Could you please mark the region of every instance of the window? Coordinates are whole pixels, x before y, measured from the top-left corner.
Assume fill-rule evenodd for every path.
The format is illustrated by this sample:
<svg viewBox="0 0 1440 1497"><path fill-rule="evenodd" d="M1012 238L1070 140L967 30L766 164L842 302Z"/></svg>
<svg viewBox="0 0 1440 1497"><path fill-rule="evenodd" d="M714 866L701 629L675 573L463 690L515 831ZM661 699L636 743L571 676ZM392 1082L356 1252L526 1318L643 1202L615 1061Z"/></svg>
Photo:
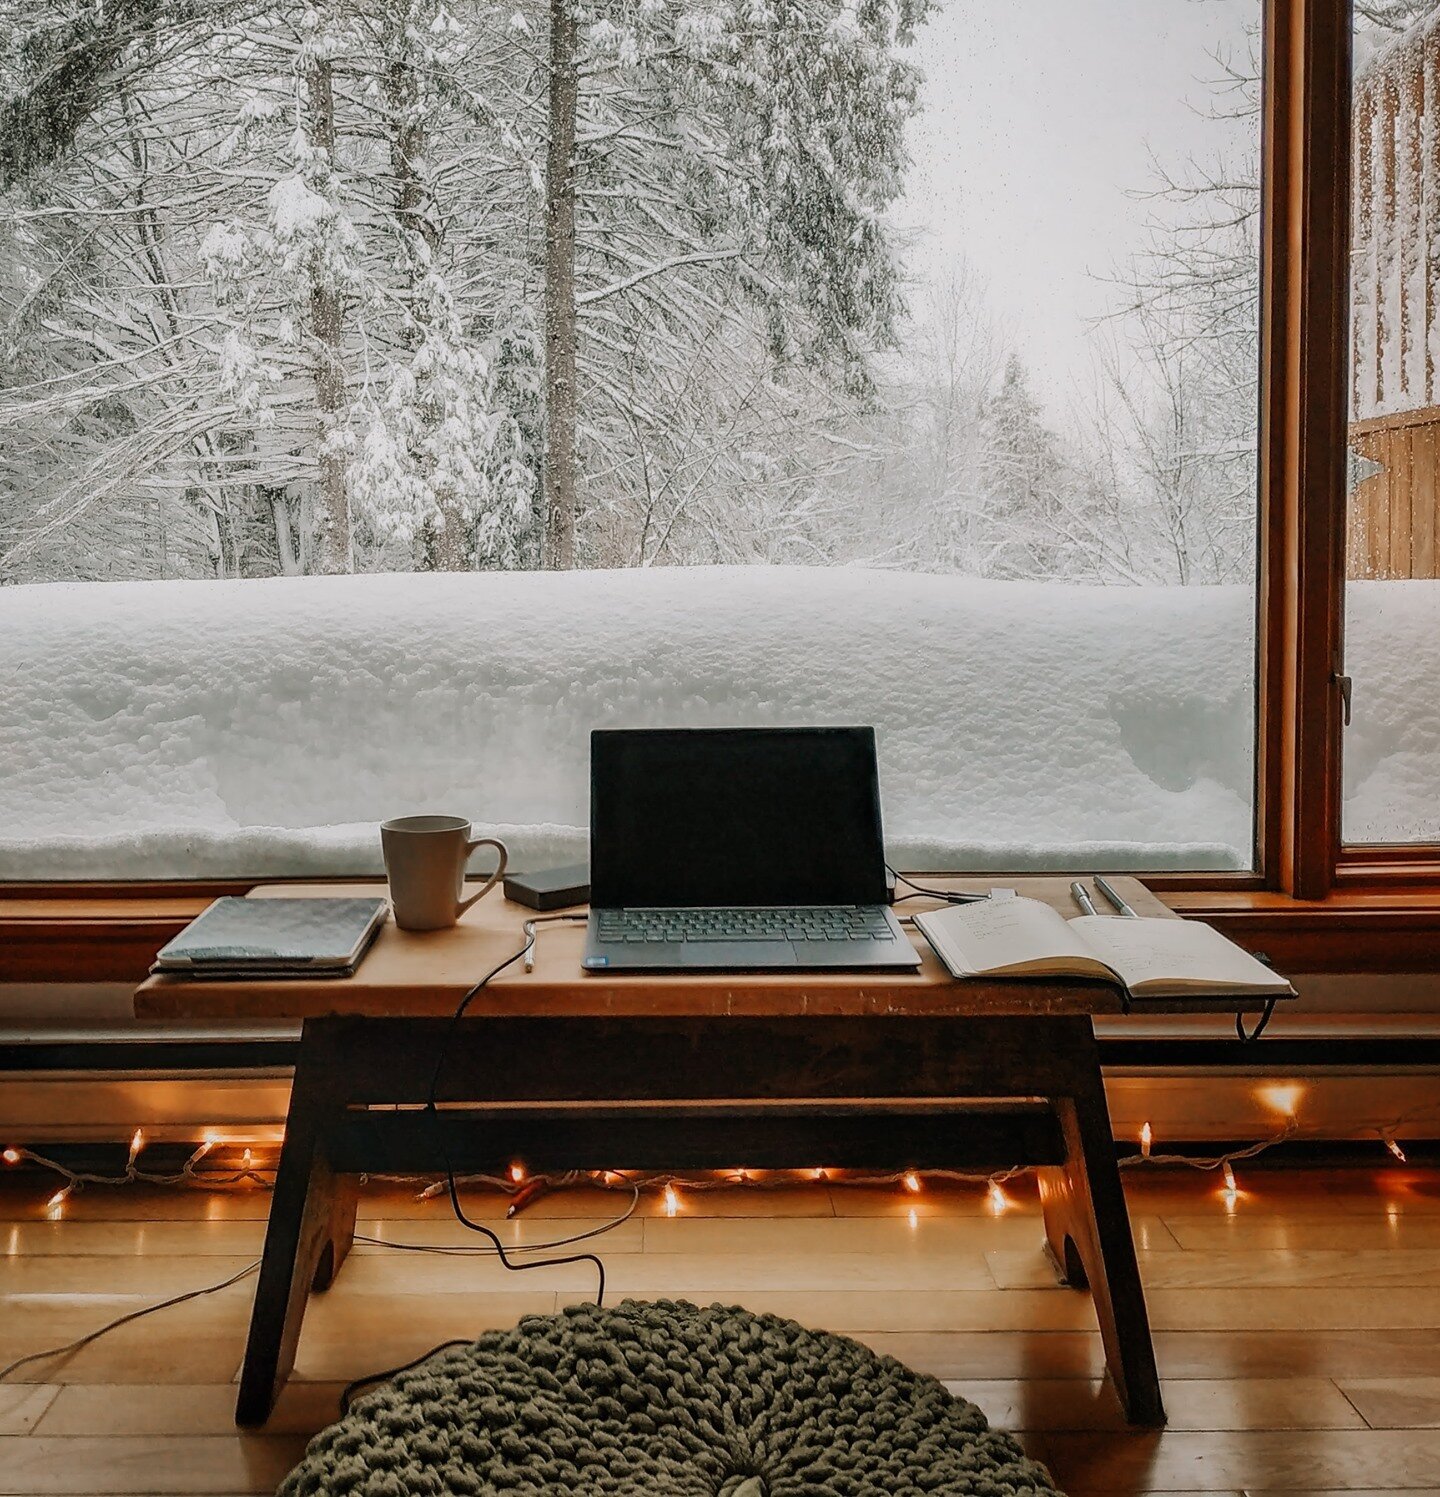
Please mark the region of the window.
<svg viewBox="0 0 1440 1497"><path fill-rule="evenodd" d="M1352 844L1440 842L1440 744L1432 704L1440 663L1440 571L1436 561L1440 410L1440 272L1435 235L1440 216L1440 163L1436 157L1440 109L1440 7L1431 0L1357 8L1355 61L1350 465L1346 608L1346 668L1353 681L1353 717L1344 737L1344 836Z"/></svg>
<svg viewBox="0 0 1440 1497"><path fill-rule="evenodd" d="M608 723L864 721L878 725L891 853L910 867L1250 869L1254 863L1261 24L1259 0L1028 0L1025 5L814 0L744 12L710 3L598 6L385 0L205 13L35 7L2 46L5 351L0 376L0 627L16 658L0 689L7 772L0 798L0 876L19 879L253 876L374 870L378 819L418 808L461 811L511 841L520 860L569 859L583 841L586 730Z"/></svg>

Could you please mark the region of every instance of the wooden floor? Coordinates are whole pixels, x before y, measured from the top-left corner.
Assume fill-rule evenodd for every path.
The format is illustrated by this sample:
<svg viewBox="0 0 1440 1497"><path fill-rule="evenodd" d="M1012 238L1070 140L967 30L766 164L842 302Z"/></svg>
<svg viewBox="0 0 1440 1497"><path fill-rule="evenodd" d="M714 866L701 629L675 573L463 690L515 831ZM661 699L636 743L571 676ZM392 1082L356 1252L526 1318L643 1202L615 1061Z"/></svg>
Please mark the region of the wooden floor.
<svg viewBox="0 0 1440 1497"><path fill-rule="evenodd" d="M1271 1168L1241 1164L1239 1197L1227 1204L1214 1175L1154 1170L1126 1178L1171 1421L1164 1434L1127 1432L1106 1384L1088 1296L1056 1286L1044 1260L1034 1188L1023 1178L1006 1187L1011 1205L996 1217L979 1187L925 1185L923 1192L831 1186L684 1192L677 1217L649 1198L638 1216L602 1240L612 1294L739 1302L852 1335L943 1379L1021 1437L1072 1497L1133 1497L1142 1493L1440 1494L1440 1173L1410 1168L1323 1171ZM125 1327L61 1362L30 1366L0 1388L0 1494L232 1494L270 1492L302 1450L306 1435L333 1417L344 1381L412 1357L434 1343L590 1295L594 1279L584 1265L512 1277L491 1260L405 1253L360 1243L332 1291L313 1300L293 1380L268 1431L238 1436L230 1420L253 1278ZM0 1184L0 1362L70 1339L148 1301L219 1281L258 1255L267 1198L258 1188L224 1194L92 1187L65 1204L63 1221L44 1220L42 1182L15 1178ZM441 1198L419 1203L413 1191L371 1187L361 1203L361 1232L393 1242L471 1243ZM564 1235L615 1214L619 1197L592 1190L549 1196L502 1230L520 1242ZM471 1213L499 1219L501 1197L475 1195Z"/></svg>

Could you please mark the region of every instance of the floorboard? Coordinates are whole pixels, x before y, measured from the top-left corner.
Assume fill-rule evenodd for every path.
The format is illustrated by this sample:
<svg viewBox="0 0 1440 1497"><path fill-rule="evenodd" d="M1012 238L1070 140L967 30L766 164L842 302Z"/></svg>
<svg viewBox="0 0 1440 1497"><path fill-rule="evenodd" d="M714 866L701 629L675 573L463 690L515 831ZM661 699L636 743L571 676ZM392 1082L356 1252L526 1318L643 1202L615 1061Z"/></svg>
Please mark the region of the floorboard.
<svg viewBox="0 0 1440 1497"><path fill-rule="evenodd" d="M1211 1173L1160 1169L1125 1176L1171 1422L1162 1434L1128 1431L1108 1382L1088 1295L1059 1286L1043 1248L1037 1199L1027 1180L1010 1181L1001 1214L975 1185L926 1182L921 1192L821 1182L682 1191L676 1216L648 1194L628 1221L586 1244L604 1255L613 1294L731 1301L840 1330L939 1378L1017 1436L1074 1497L1440 1497L1440 1174L1418 1169L1292 1169L1246 1161L1237 1198L1227 1202ZM136 1321L67 1356L26 1366L0 1386L0 1496L244 1497L273 1490L312 1432L333 1418L348 1380L409 1359L446 1337L472 1334L589 1297L594 1273L586 1264L510 1276L454 1221L446 1201L376 1182L363 1189L358 1245L331 1292L313 1299L291 1383L264 1433L239 1435L233 1427L234 1388L255 1278ZM0 1363L65 1342L156 1299L218 1282L259 1255L267 1197L261 1188L212 1192L133 1187L79 1192L48 1220L49 1182L19 1175L0 1183ZM596 1230L627 1210L623 1191L552 1192L511 1222L499 1192L472 1189L466 1204L525 1259L547 1242Z"/></svg>

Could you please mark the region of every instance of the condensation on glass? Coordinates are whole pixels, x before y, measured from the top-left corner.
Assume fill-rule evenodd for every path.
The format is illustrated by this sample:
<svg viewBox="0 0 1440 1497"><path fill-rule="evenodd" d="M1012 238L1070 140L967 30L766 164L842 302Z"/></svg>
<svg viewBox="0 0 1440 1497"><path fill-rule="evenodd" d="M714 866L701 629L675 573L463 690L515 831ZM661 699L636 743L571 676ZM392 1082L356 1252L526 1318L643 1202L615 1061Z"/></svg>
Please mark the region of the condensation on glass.
<svg viewBox="0 0 1440 1497"><path fill-rule="evenodd" d="M1249 868L1253 855L1260 0L1028 0L1022 5L804 0L786 6L405 0L110 14L38 0L0 51L7 106L0 145L0 552L0 878L335 874L379 868L378 821L412 812L452 812L508 839L517 866L572 862L585 853L587 732L613 724L874 723L892 860L912 868ZM1429 333L1397 355L1396 370L1428 369Z"/></svg>

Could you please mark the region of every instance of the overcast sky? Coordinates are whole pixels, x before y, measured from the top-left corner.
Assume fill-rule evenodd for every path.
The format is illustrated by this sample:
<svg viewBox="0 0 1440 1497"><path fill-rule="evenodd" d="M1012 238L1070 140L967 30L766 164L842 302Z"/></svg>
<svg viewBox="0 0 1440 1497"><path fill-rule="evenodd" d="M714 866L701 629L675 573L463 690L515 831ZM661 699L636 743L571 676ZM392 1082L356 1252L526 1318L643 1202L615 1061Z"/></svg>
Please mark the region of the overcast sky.
<svg viewBox="0 0 1440 1497"><path fill-rule="evenodd" d="M915 51L926 76L922 114L910 128L913 164L901 221L922 231L910 261L920 275L934 275L962 256L988 289L987 303L1034 373L1037 391L1058 408L1090 380L1091 356L1086 320L1105 313L1115 292L1096 279L1145 244L1145 221L1155 208L1128 195L1154 181L1150 152L1177 166L1192 154L1207 158L1258 128L1203 118L1215 99L1207 84L1219 73L1210 55L1218 45L1248 57L1247 29L1258 23L1261 0L941 0Z"/></svg>

